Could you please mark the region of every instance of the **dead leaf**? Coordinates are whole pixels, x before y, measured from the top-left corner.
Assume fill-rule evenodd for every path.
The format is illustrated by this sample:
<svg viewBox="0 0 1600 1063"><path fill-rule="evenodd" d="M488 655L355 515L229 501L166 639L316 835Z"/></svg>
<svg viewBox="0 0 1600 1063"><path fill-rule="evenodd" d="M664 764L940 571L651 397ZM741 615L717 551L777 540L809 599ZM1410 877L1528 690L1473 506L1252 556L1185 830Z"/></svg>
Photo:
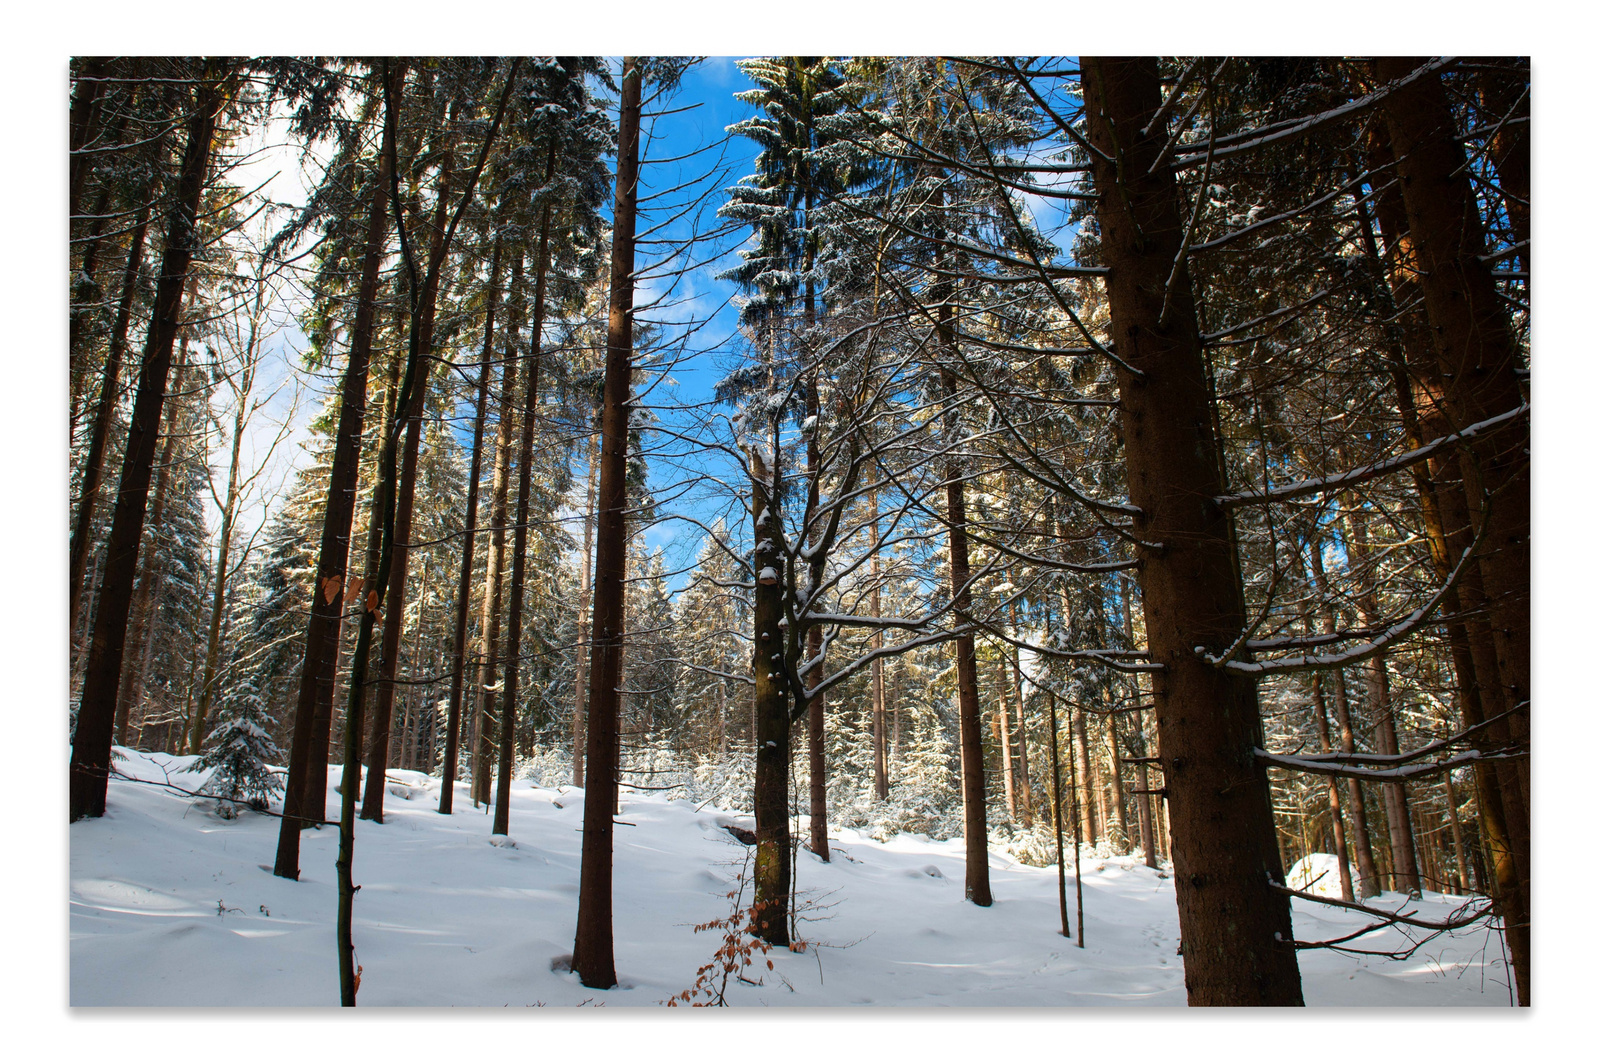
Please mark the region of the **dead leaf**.
<svg viewBox="0 0 1600 1063"><path fill-rule="evenodd" d="M322 584L323 595L326 603L331 604L339 594L340 587L342 582L339 576L333 575L323 579Z"/></svg>
<svg viewBox="0 0 1600 1063"><path fill-rule="evenodd" d="M358 574L351 576L345 591L345 597L347 601L352 601L356 600L362 585L364 581L364 577Z"/></svg>
<svg viewBox="0 0 1600 1063"><path fill-rule="evenodd" d="M366 609L370 612L376 612L379 602L379 598L376 591L374 590L368 592L366 599Z"/></svg>

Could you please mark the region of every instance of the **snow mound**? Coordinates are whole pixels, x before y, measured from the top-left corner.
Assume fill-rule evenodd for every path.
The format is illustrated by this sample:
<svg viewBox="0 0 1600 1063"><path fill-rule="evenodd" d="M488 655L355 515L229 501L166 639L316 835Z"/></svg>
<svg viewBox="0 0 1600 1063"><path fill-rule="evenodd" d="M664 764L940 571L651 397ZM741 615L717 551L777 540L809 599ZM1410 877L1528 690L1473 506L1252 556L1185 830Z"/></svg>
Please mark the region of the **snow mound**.
<svg viewBox="0 0 1600 1063"><path fill-rule="evenodd" d="M1338 863L1336 856L1324 853L1312 853L1297 861L1288 874L1287 885L1292 889L1317 895L1337 898L1341 896L1341 890Z"/></svg>

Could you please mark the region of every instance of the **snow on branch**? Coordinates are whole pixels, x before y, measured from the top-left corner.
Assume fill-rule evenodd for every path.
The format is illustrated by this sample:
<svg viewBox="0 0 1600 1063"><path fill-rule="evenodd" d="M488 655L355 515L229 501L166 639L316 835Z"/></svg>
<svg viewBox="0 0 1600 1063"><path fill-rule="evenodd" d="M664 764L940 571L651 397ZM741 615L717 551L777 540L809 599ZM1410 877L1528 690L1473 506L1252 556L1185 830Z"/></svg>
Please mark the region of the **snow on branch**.
<svg viewBox="0 0 1600 1063"><path fill-rule="evenodd" d="M1442 760L1415 763L1384 769L1347 766L1305 757L1274 754L1256 747L1254 754L1257 760L1264 764L1305 773L1363 780L1371 782L1400 782L1450 771L1471 764L1489 761L1517 759L1529 755L1524 751L1510 751L1486 753L1473 749Z"/></svg>
<svg viewBox="0 0 1600 1063"><path fill-rule="evenodd" d="M1427 624L1447 593L1456 585L1468 562L1474 558L1482 537L1481 531L1478 537L1469 545L1446 580L1426 603L1405 617L1388 626L1377 636L1339 653L1297 656L1269 661L1240 661L1206 652L1202 646L1196 646L1194 652L1208 663L1235 673L1254 677L1352 665L1376 655L1403 641Z"/></svg>
<svg viewBox="0 0 1600 1063"><path fill-rule="evenodd" d="M1269 145L1299 138L1324 125L1350 118L1367 110L1413 83L1446 69L1455 63L1455 57L1442 57L1423 64L1403 77L1345 104L1305 117L1216 138L1215 157L1220 158L1245 153ZM1199 144L1186 145L1191 151L1176 157L1171 164L1173 171L1201 164L1207 154L1198 150Z"/></svg>
<svg viewBox="0 0 1600 1063"><path fill-rule="evenodd" d="M1275 488L1257 489L1218 497L1214 500L1225 509L1246 505L1270 504L1313 494L1335 492L1344 488L1400 470L1425 460L1441 448L1479 436L1528 414L1530 404L1524 403L1515 409L1469 426L1457 432L1443 436L1407 452L1333 475L1297 481Z"/></svg>

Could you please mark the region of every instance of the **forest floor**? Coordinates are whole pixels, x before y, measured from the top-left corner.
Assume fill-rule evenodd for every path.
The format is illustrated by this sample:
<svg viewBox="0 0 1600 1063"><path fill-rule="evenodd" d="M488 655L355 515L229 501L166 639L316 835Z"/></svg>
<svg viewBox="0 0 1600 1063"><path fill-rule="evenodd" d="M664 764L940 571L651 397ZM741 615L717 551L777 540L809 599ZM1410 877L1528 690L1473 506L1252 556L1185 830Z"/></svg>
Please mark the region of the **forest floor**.
<svg viewBox="0 0 1600 1063"><path fill-rule="evenodd" d="M458 788L453 816L437 815L439 779L393 770L382 824L357 823L355 929L363 1005L656 1006L689 988L723 942L723 931L693 928L729 916L748 850L723 828L754 825L751 817L644 793L624 793L615 839L614 911L619 989L586 989L560 962L570 951L576 918L583 793L512 784L511 845L490 843L490 819ZM744 981L728 978L725 1000L736 1006L1182 1005L1185 999L1172 880L1133 856L1083 861L1084 950L1060 935L1057 872L991 854L992 908L964 903L962 843L901 835L884 844L841 829L830 864L801 849L797 874L805 952L757 953ZM209 802L152 783L198 789L189 759L120 749L119 773L144 782L112 780L106 816L70 828L70 1001L72 1005L330 1006L339 1000L334 938L336 829L306 831L299 883L272 876L279 819L246 812L233 822L216 817ZM1426 943L1406 961L1317 950L1300 953L1305 999L1312 1005L1507 1005L1500 936L1480 926ZM1358 913L1295 900L1295 932L1302 941L1341 937L1369 921ZM1431 892L1404 907L1425 919L1442 919L1465 900ZM1349 944L1378 952L1409 945L1392 927ZM330 768L328 818L336 818L338 767ZM1373 905L1395 910L1405 898L1384 893Z"/></svg>

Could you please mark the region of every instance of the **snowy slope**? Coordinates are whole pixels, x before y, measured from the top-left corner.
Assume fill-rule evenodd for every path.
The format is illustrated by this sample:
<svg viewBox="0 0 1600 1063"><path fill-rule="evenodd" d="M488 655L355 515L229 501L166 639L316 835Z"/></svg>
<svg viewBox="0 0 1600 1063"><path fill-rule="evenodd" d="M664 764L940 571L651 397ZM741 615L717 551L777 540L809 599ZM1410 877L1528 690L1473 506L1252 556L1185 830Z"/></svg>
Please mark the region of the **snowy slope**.
<svg viewBox="0 0 1600 1063"><path fill-rule="evenodd" d="M510 818L515 847L491 845L488 818L459 790L453 817L437 815L438 779L395 771L383 825L357 823L356 947L364 969L360 1005L656 1005L690 987L721 942L720 932L694 932L694 925L725 917L747 850L722 828L750 818L644 794L625 794L616 837L615 905L618 990L590 991L552 963L570 952L575 921L583 795L514 783ZM964 902L961 843L900 836L885 844L839 830L832 865L801 850L797 881L808 910L799 935L821 947L759 959L749 985L730 981L726 998L735 1005L1175 1006L1185 1003L1172 882L1132 857L1084 862L1085 950L1059 936L1056 872L990 857L996 905L986 911ZM279 820L249 813L230 823L209 814L208 804L153 785L113 780L105 818L70 827L70 1002L80 1005L331 1005L339 999L333 940L335 830L306 832L298 884L270 875ZM1306 1000L1319 1005L1507 1005L1498 936L1479 930L1431 942L1406 962L1313 951L1300 954ZM193 759L122 750L121 773L196 790L200 778L183 770ZM1334 938L1365 924L1359 914L1296 901L1296 935L1303 940ZM1461 899L1432 894L1411 908L1424 918L1443 918ZM1390 929L1357 944L1390 949L1404 941ZM336 814L338 768L332 768L328 812ZM1393 908L1402 898L1386 894L1374 903Z"/></svg>

